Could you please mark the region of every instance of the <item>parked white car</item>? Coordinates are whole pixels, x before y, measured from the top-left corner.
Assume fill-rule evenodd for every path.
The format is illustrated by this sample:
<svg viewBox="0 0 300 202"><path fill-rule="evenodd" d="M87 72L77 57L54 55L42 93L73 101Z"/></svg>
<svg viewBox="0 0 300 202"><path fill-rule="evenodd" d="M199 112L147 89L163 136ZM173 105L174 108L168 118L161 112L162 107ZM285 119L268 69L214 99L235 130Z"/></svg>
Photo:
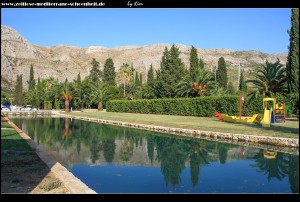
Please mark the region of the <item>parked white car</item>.
<svg viewBox="0 0 300 202"><path fill-rule="evenodd" d="M10 111L10 109L6 107L4 107L0 109L2 110L0 111Z"/></svg>

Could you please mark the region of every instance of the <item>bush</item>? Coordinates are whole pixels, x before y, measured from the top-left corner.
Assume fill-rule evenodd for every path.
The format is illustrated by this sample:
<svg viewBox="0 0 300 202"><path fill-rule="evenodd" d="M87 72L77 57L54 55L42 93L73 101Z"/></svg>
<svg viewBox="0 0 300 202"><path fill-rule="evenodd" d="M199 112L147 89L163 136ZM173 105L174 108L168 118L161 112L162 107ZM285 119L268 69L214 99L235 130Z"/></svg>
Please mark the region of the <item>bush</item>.
<svg viewBox="0 0 300 202"><path fill-rule="evenodd" d="M239 115L239 96L228 96L220 97L208 96L203 97L191 98L163 99L139 100L114 100L107 102L106 111L115 112L137 113L152 114L182 115L185 116L197 116L206 117L213 116L215 111L225 114L234 115ZM251 116L254 114L259 114L263 113L263 97L258 97L250 103L247 99L243 104L242 112L243 116ZM299 94L291 94L286 97L287 98L278 96L277 98L277 102L284 102L289 105L289 109L290 113L299 115Z"/></svg>
<svg viewBox="0 0 300 202"><path fill-rule="evenodd" d="M114 112L140 113L149 114L164 114L173 115L196 116L202 116L204 117L213 116L215 111L222 113L231 114L238 114L238 96L227 96L222 98L218 97L207 97L189 98L167 99L136 100L114 100L107 102L107 111Z"/></svg>

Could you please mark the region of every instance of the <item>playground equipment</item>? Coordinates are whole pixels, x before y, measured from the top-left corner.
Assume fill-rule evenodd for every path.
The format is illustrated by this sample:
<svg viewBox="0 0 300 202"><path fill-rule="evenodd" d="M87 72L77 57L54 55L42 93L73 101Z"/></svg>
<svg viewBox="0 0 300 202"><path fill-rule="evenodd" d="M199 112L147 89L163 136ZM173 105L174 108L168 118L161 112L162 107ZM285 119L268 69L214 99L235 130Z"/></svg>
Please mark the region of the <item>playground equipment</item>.
<svg viewBox="0 0 300 202"><path fill-rule="evenodd" d="M242 117L242 111L243 97L241 94L240 98L239 113L239 117L237 116L230 116L226 114L222 114L218 112L215 112L215 115L218 116L220 121L232 122L239 123L260 123L264 127L270 127L271 122L272 123L279 122L285 122L286 120L286 116L288 108L288 106L284 103L276 103L276 98L264 98L263 101L263 107L264 111L263 114L255 114L251 117Z"/></svg>

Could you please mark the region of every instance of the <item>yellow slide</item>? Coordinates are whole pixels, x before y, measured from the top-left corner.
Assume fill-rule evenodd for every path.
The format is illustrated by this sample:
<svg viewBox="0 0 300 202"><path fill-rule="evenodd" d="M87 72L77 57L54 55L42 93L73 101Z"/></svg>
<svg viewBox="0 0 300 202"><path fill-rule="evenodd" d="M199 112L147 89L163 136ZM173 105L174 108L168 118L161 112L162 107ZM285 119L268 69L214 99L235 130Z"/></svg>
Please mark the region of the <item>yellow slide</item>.
<svg viewBox="0 0 300 202"><path fill-rule="evenodd" d="M264 111L264 115L262 121L259 123L261 123L263 127L270 127L270 123L271 119L270 121L272 110L267 110L266 108Z"/></svg>

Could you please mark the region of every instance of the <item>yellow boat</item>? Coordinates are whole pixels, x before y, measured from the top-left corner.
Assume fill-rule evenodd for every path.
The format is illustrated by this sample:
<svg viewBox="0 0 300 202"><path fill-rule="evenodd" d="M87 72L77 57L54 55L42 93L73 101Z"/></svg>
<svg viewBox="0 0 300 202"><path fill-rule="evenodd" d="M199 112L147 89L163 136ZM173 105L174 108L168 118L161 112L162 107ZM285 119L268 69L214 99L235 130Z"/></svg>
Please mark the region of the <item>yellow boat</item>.
<svg viewBox="0 0 300 202"><path fill-rule="evenodd" d="M250 123L259 122L261 120L261 116L263 115L260 114L255 114L251 117L241 117L241 118L238 116L230 116L226 114L221 114L223 121L229 122L242 123Z"/></svg>

